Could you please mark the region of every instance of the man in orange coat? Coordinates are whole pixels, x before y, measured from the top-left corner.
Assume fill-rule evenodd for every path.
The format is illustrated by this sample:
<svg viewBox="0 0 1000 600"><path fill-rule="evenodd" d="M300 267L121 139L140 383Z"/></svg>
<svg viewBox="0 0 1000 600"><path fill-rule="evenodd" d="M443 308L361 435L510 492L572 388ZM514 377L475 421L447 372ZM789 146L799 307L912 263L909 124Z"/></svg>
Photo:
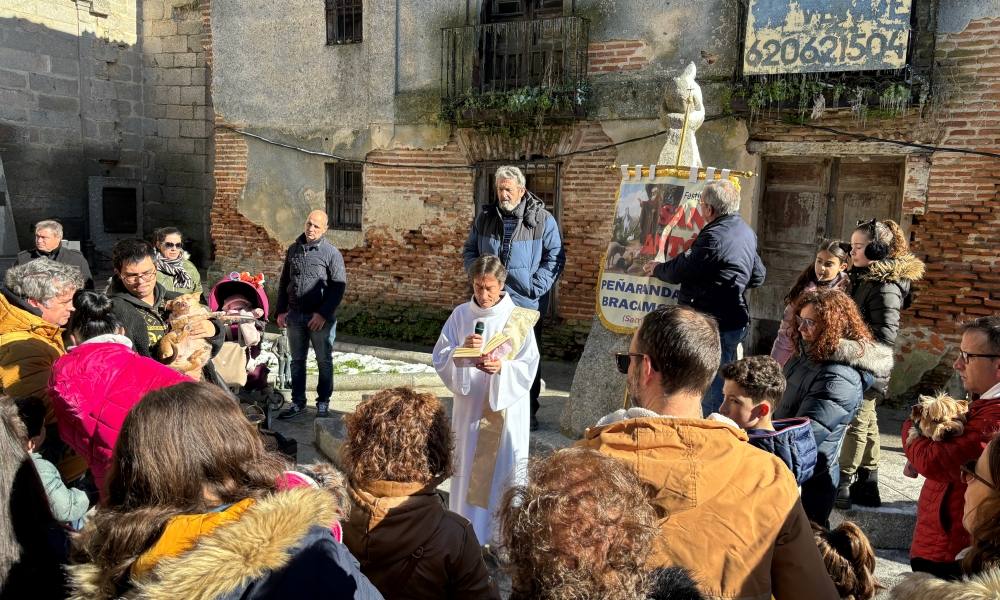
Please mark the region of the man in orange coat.
<svg viewBox="0 0 1000 600"><path fill-rule="evenodd" d="M616 355L619 370L628 375L627 389L632 408L609 414L587 431L579 444L627 462L653 493L650 502L658 510L660 534L655 541L650 567L679 566L689 569L705 596L728 599L833 600L839 598L814 542L810 524L801 505L794 476L779 458L750 445L744 432L725 417L702 418L701 398L718 371L721 352L718 328L712 318L685 306L665 306L647 314L631 341L629 352Z"/></svg>

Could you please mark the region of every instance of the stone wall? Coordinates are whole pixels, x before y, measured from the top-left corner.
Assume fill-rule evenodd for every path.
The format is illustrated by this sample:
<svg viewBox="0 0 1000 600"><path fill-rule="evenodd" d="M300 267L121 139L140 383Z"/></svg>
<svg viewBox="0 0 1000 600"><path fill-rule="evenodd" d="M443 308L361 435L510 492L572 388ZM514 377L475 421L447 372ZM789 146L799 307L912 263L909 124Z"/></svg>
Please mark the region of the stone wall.
<svg viewBox="0 0 1000 600"><path fill-rule="evenodd" d="M32 224L40 219L57 217L64 223L67 240L84 240L84 249L100 264L106 264L110 247L90 248L88 222L88 177L99 176L139 182L143 186L145 233L163 224L179 225L193 241L195 259L207 258L207 213L210 195L210 107L206 84L205 52L202 46L202 11L197 1L159 0L51 0L8 4L0 8L0 139L21 247L32 246Z"/></svg>
<svg viewBox="0 0 1000 600"><path fill-rule="evenodd" d="M87 232L87 177L95 175L129 178L139 177L143 169L142 113L142 71L137 39L137 14L135 2L122 0L99 2L59 0L48 2L15 3L0 7L0 143L21 247L33 246L32 224L39 220L58 216L64 223L66 239L83 240Z"/></svg>

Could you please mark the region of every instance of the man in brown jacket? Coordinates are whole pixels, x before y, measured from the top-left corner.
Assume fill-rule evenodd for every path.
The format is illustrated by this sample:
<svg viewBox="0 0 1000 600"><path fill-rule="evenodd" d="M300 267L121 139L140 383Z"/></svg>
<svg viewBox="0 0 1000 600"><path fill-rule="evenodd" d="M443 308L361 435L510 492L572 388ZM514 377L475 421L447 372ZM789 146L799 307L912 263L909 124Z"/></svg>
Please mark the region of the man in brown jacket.
<svg viewBox="0 0 1000 600"><path fill-rule="evenodd" d="M690 570L705 595L711 598L749 600L789 599L834 600L839 597L815 545L808 520L801 505L795 479L778 457L748 445L746 434L726 418L715 415L702 419L701 399L719 367L721 353L718 329L713 319L685 306L668 306L647 314L632 339L629 351L615 356L620 370L627 374L627 388L632 408L607 415L585 433L579 444L627 462L648 486L653 506L658 510L660 533L655 543L651 567L681 566Z"/></svg>

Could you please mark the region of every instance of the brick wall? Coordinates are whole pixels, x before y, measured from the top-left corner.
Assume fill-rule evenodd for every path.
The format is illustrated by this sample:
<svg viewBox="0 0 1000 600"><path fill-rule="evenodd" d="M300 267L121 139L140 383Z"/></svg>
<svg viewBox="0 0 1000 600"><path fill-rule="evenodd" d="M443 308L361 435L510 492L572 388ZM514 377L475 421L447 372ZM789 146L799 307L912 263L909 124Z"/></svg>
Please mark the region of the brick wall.
<svg viewBox="0 0 1000 600"><path fill-rule="evenodd" d="M602 42L596 42L588 45L588 68L591 75L614 72L633 71L640 70L649 64L650 56L650 49L644 40L611 40Z"/></svg>

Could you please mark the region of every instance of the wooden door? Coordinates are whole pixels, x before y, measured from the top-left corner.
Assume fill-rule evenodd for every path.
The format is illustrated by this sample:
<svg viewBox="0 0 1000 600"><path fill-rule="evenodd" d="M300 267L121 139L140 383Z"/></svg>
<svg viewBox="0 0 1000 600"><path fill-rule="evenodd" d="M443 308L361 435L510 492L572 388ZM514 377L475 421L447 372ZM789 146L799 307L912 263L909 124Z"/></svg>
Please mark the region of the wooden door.
<svg viewBox="0 0 1000 600"><path fill-rule="evenodd" d="M784 311L784 298L802 271L814 261L816 247L823 238L837 238L848 240L858 220L876 217L898 219L901 205L903 165L899 159L885 158L854 158L782 157L765 160L762 173L764 189L759 209L758 249L767 269L765 284L748 295L753 323L748 353L761 354L769 353Z"/></svg>

